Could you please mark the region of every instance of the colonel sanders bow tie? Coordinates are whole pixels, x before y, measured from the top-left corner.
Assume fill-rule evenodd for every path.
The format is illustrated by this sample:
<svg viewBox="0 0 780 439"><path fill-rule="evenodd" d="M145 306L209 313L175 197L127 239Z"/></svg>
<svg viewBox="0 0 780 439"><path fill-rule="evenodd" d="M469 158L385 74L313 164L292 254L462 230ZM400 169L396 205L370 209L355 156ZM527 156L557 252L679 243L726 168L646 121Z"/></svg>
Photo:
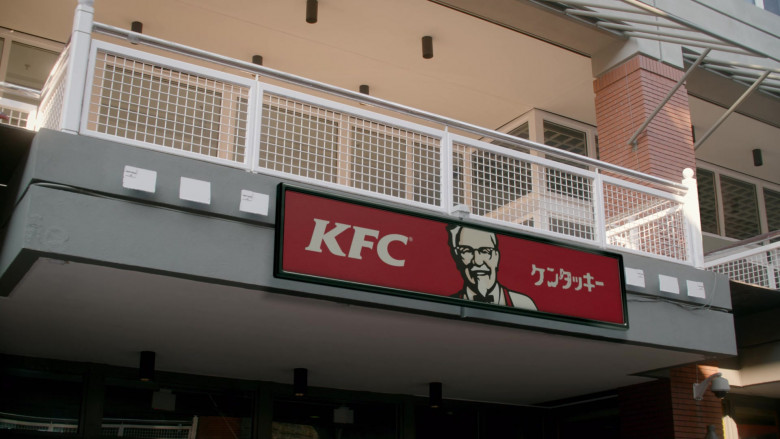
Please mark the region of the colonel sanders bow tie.
<svg viewBox="0 0 780 439"><path fill-rule="evenodd" d="M475 294L472 300L477 302L490 303L494 303L494 298L492 294L487 294L489 295L482 296L478 294Z"/></svg>

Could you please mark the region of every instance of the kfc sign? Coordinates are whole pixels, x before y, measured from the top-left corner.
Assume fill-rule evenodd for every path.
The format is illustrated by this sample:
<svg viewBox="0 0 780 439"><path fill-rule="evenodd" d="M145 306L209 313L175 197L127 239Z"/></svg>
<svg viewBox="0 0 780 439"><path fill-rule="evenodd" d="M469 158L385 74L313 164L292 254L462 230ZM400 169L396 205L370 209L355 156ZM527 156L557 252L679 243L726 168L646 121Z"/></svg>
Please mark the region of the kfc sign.
<svg viewBox="0 0 780 439"><path fill-rule="evenodd" d="M627 319L621 255L577 248L519 235L499 232L483 227L406 213L399 210L363 203L280 185L278 218L276 276L298 280L335 284L371 293L380 292L505 311L514 310L538 316L627 327Z"/></svg>
<svg viewBox="0 0 780 439"><path fill-rule="evenodd" d="M322 219L314 218L315 225L309 245L304 250L321 253L323 241L328 251L333 255L355 259L362 259L361 253L364 247L371 251L377 243L376 252L381 261L391 266L404 267L405 260L393 258L388 251L389 244L396 241L407 244L409 237L398 234L387 234L377 241L367 240L368 237L378 240L380 231L341 223L336 223L328 230L330 221ZM353 227L353 234L348 254L343 253L336 236Z"/></svg>

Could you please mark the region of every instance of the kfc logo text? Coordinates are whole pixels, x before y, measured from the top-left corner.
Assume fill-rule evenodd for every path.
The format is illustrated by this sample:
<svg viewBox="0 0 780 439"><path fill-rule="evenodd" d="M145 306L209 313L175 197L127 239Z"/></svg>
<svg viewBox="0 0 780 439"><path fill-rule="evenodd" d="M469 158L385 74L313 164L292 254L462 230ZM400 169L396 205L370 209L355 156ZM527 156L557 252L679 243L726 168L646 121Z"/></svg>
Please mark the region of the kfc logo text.
<svg viewBox="0 0 780 439"><path fill-rule="evenodd" d="M397 259L390 255L389 250L390 243L399 242L406 246L410 238L399 234L388 234L379 238L380 231L336 222L331 229L327 230L330 221L314 218L315 225L309 245L304 250L321 253L323 242L331 254L354 259L362 259L361 253L364 248L373 249L376 243L376 251L381 261L390 266L403 267L405 263L405 259ZM351 228L354 232L348 254L345 254L337 241L337 236Z"/></svg>

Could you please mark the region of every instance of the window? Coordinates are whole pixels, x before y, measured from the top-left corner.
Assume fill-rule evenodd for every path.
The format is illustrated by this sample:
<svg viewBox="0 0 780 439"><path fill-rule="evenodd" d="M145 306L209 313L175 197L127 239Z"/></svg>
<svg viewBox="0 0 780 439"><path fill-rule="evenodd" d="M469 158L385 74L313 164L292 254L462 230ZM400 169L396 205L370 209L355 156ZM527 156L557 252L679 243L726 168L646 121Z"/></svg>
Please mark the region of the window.
<svg viewBox="0 0 780 439"><path fill-rule="evenodd" d="M725 176L721 176L721 181L722 201L725 231L726 236L738 239L745 239L760 234L760 229L756 189L755 185Z"/></svg>
<svg viewBox="0 0 780 439"><path fill-rule="evenodd" d="M0 81L40 91L43 87L62 49L62 44L3 28L0 28ZM26 93L0 87L0 111L10 119L0 121L0 123L21 127L26 127L29 118L38 104L38 99Z"/></svg>
<svg viewBox="0 0 780 439"><path fill-rule="evenodd" d="M272 439L321 439L330 438L353 439L363 438L382 439L392 439L397 438L399 434L397 427L397 410L395 404L368 402L354 402L336 403L325 401L300 401L278 400L274 402L273 411Z"/></svg>
<svg viewBox="0 0 780 439"><path fill-rule="evenodd" d="M0 77L0 81L38 90L42 89L49 74L63 48L63 44L8 29L0 28ZM25 99L20 96L20 100L31 103L29 98Z"/></svg>
<svg viewBox="0 0 780 439"><path fill-rule="evenodd" d="M81 376L76 375L56 374L37 371L15 370L0 375L0 431L10 430L56 434L74 435L78 432L83 383Z"/></svg>
<svg viewBox="0 0 780 439"><path fill-rule="evenodd" d="M702 232L740 240L780 229L780 186L723 170L714 170L697 168L697 180L699 204Z"/></svg>
<svg viewBox="0 0 780 439"><path fill-rule="evenodd" d="M697 185L702 232L719 234L719 222L718 217L715 175L714 173L703 169L697 169Z"/></svg>
<svg viewBox="0 0 780 439"><path fill-rule="evenodd" d="M101 437L148 438L182 438L206 437L218 439L247 439L251 438L254 393L247 391L214 391L201 389L154 388L128 385L106 385L105 392Z"/></svg>
<svg viewBox="0 0 780 439"><path fill-rule="evenodd" d="M561 212L551 213L545 218L538 218L547 230L571 236L587 239L593 239L594 235L592 226L593 218L591 193L593 188L590 179L576 174L558 169L537 166L538 170L526 164L522 176L523 189L518 196L522 196L533 189L532 173L537 173L538 187L544 187L545 204L567 206ZM533 109L502 129L509 134L569 152L587 157L597 157L597 151L595 127L541 110ZM545 158L586 170L588 166L573 160L562 159L552 154L545 154ZM500 142L492 142L497 145L519 149ZM535 155L542 153L526 150L522 151Z"/></svg>
<svg viewBox="0 0 780 439"><path fill-rule="evenodd" d="M748 2L756 6L772 13L780 15L780 0L745 0Z"/></svg>
<svg viewBox="0 0 780 439"><path fill-rule="evenodd" d="M49 50L20 42L16 41L12 41L10 45L10 50L8 64L5 74L5 81L14 84L38 90L42 89L50 72L58 57L58 52Z"/></svg>
<svg viewBox="0 0 780 439"><path fill-rule="evenodd" d="M780 230L780 191L774 191L764 187L764 199L767 222L767 228L768 232Z"/></svg>

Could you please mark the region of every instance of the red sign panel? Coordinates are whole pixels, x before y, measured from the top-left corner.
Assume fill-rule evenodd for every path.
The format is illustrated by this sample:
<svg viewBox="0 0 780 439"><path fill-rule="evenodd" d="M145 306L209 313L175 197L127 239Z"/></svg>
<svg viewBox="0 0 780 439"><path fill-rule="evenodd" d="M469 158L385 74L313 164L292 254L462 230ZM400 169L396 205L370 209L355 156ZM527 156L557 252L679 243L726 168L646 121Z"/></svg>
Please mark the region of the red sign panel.
<svg viewBox="0 0 780 439"><path fill-rule="evenodd" d="M282 186L280 196L276 270L277 276L315 282L334 283L361 290L387 292L500 310L516 310L538 316L577 320L627 327L622 261L618 254L587 250L493 230L484 227L447 221Z"/></svg>

